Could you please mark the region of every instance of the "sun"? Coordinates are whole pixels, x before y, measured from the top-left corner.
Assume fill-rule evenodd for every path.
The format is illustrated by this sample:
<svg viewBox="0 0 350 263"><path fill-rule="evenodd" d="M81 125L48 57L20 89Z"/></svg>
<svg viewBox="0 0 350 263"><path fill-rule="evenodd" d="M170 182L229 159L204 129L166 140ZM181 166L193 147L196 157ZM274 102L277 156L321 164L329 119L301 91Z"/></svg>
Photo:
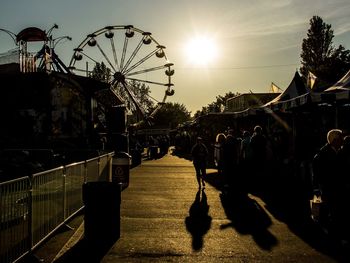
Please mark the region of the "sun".
<svg viewBox="0 0 350 263"><path fill-rule="evenodd" d="M188 41L188 42L185 46L185 53L186 57L190 64L196 65L199 66L208 65L214 61L217 57L217 46L214 40L215 39L210 38L206 36L198 36L194 38Z"/></svg>

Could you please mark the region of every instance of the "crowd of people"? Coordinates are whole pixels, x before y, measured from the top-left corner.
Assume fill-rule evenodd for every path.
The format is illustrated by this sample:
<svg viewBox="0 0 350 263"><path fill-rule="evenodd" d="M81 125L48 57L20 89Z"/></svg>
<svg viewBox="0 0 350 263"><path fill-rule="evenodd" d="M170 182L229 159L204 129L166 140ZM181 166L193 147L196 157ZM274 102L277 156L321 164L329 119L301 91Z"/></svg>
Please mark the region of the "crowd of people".
<svg viewBox="0 0 350 263"><path fill-rule="evenodd" d="M234 190L235 192L245 190L247 187L246 183L254 176L255 180L263 179L263 177L266 166L266 161L269 157L268 156L269 148L268 141L264 134L261 126L257 125L254 128L252 133L247 130L242 132L242 137L235 135L234 130L229 128L228 128L226 132L217 134L214 149L214 161L219 174L223 176L225 191Z"/></svg>
<svg viewBox="0 0 350 263"><path fill-rule="evenodd" d="M150 135L142 139L135 136L131 137L130 142L130 146L131 152L136 152L135 155L139 155L141 157L142 154L145 148L147 149L147 158L150 159L156 159L160 158L166 154L167 154L170 146L170 137L167 135L158 135L156 136Z"/></svg>
<svg viewBox="0 0 350 263"><path fill-rule="evenodd" d="M348 208L350 188L350 177L348 170L348 166L350 162L350 136L345 136L341 129L330 129L326 137L326 143L315 154L312 160L311 167L311 180L313 193L322 198L324 207L321 222L326 228L341 239L347 240L350 236L348 224L350 218ZM251 188L251 184L258 185L261 189L266 185L265 181L269 173L273 173L270 160L277 158L273 155L279 154L278 149L272 147L270 139L265 135L262 126L256 125L252 131L243 131L241 136L235 136L234 130L229 128L225 132L217 134L214 146L214 160L218 173L223 179L224 183L223 194L236 193L234 194L247 193ZM206 167L209 157L208 150L202 140L199 136L191 152L194 166L196 171L196 175L199 188L205 186Z"/></svg>

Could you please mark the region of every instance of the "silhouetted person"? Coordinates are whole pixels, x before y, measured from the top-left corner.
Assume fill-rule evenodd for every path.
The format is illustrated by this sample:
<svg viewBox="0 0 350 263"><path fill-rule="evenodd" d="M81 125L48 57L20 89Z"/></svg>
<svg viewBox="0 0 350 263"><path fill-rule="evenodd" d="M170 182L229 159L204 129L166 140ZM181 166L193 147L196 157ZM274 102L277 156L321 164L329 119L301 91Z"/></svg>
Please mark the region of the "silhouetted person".
<svg viewBox="0 0 350 263"><path fill-rule="evenodd" d="M204 188L205 187L204 176L205 178L206 172L206 168L207 162L208 152L207 148L203 142L201 137L198 137L197 140L196 144L192 147L191 153L193 161L194 166L196 171L196 177L198 184L199 188L201 188L201 182Z"/></svg>
<svg viewBox="0 0 350 263"><path fill-rule="evenodd" d="M252 153L252 157L255 162L259 162L261 163L265 160L266 156L266 146L267 142L261 126L258 125L254 127L254 132L252 136L250 141L250 145Z"/></svg>
<svg viewBox="0 0 350 263"><path fill-rule="evenodd" d="M250 131L244 131L241 143L241 159L243 160L247 160L247 161L251 159L251 148L250 144L251 140L251 136L249 132Z"/></svg>
<svg viewBox="0 0 350 263"><path fill-rule="evenodd" d="M169 145L169 138L165 135L161 135L159 138L159 143L160 155L163 156L167 154L168 153Z"/></svg>
<svg viewBox="0 0 350 263"><path fill-rule="evenodd" d="M350 218L350 213L349 209L350 197L349 195L350 191L350 176L349 172L350 158L350 135L344 137L343 146L338 150L339 170L339 184L338 182L339 187L337 192L339 196L338 195L337 202L337 208L338 220L337 224L339 227L339 238L345 243L349 244L350 234L350 224L349 226Z"/></svg>
<svg viewBox="0 0 350 263"><path fill-rule="evenodd" d="M251 138L250 145L252 161L251 166L252 164L252 174L256 182L259 186L261 182L262 184L262 179L265 173L266 150L267 142L266 138L264 134L261 126L258 125L254 127L254 132Z"/></svg>
<svg viewBox="0 0 350 263"><path fill-rule="evenodd" d="M218 134L217 134L215 143L214 148L214 161L217 168L218 172L220 175L223 174L224 160L223 152L224 146L226 139L226 137L224 133L220 133Z"/></svg>
<svg viewBox="0 0 350 263"><path fill-rule="evenodd" d="M239 167L240 149L241 145L240 144L240 140L233 135L233 130L229 129L227 137L226 135L226 140L223 147L224 165L224 166L225 188L229 187L232 191L232 188L237 181L237 179L239 175Z"/></svg>
<svg viewBox="0 0 350 263"><path fill-rule="evenodd" d="M156 159L158 154L158 141L152 136L149 137L148 146L148 155L149 159Z"/></svg>
<svg viewBox="0 0 350 263"><path fill-rule="evenodd" d="M339 180L340 170L338 158L337 154L343 143L343 138L342 131L338 129L331 129L327 134L327 143L321 147L314 157L312 165L313 171L313 183L314 191L316 195L321 195L322 200L325 204L325 209L324 218L321 214L321 224L322 220L326 225L331 223L331 221L335 219L337 213L336 208L337 197L337 193L339 190Z"/></svg>
<svg viewBox="0 0 350 263"><path fill-rule="evenodd" d="M251 171L251 154L252 156L251 149L251 144L250 146L251 137L249 131L244 131L241 143L241 155L240 168L242 179L242 181L246 187L248 183L250 178L249 178Z"/></svg>

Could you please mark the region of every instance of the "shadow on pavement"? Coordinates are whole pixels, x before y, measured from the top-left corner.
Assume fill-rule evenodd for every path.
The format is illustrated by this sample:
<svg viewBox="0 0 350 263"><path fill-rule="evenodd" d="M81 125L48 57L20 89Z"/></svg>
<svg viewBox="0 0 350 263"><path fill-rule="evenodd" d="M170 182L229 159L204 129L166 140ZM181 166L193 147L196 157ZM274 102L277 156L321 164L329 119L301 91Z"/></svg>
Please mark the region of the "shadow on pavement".
<svg viewBox="0 0 350 263"><path fill-rule="evenodd" d="M221 229L224 229L228 227L232 227L236 229L238 233L245 235L251 235L256 243L259 247L265 250L271 250L273 246L276 246L278 242L275 236L268 231L268 227L271 225L272 221L264 210L255 200L250 198L245 194L237 194L230 192L220 195L222 205L228 218L231 222L225 225L221 225Z"/></svg>
<svg viewBox="0 0 350 263"><path fill-rule="evenodd" d="M192 159L192 157L190 153L188 152L184 152L180 150L180 151L175 148L171 148L171 155L176 156L180 158L181 158L191 161Z"/></svg>
<svg viewBox="0 0 350 263"><path fill-rule="evenodd" d="M223 191L224 182L223 179L222 175L221 175L217 172L207 172L206 177L204 178L206 182L207 182L218 190L221 191Z"/></svg>
<svg viewBox="0 0 350 263"><path fill-rule="evenodd" d="M339 240L324 232L322 228L313 221L310 216L309 197L307 192L296 179L279 174L275 174L258 179L256 178L250 178L249 182L243 182L243 192L250 193L258 197L266 204L263 208L254 200L245 194L234 194L228 191L228 195L221 195L222 204L228 219L232 221L221 228L232 227L242 234L251 234L257 245L263 249L270 250L273 246L277 245L278 241L267 229L271 223L271 220L264 209L270 212L274 218L287 224L288 228L295 234L315 249L339 262L350 262L349 247L345 247L341 246ZM222 192L226 192L223 186L224 184L223 178L216 172L207 174L206 182Z"/></svg>
<svg viewBox="0 0 350 263"><path fill-rule="evenodd" d="M101 262L102 259L107 253L117 240L111 239L104 239L91 241L84 238L79 240L75 245L64 254L53 262L56 263L80 262L89 262L94 263Z"/></svg>
<svg viewBox="0 0 350 263"><path fill-rule="evenodd" d="M280 174L277 174L270 177L265 177L265 180L260 183L260 187L255 187L254 195L258 196L263 200L266 205L265 208L278 220L286 223L289 229L315 249L326 255L330 256L339 262L350 262L349 251L340 244L340 240L328 233L311 219L310 205L309 201L310 197L307 190L303 188L299 181L292 177L286 177Z"/></svg>
<svg viewBox="0 0 350 263"><path fill-rule="evenodd" d="M191 206L189 210L189 216L185 218L186 229L191 233L192 237L192 246L193 250L198 251L203 247L203 238L210 228L212 219L208 214L209 210L209 206L207 202L207 197L203 188L202 190L198 190L196 194L195 199Z"/></svg>

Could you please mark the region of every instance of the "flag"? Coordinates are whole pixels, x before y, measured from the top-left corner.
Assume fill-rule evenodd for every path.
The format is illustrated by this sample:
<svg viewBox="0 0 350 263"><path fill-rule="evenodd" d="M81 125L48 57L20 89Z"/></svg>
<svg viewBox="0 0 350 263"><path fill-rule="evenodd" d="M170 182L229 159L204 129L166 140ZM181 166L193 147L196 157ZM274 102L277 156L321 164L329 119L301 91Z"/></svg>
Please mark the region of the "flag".
<svg viewBox="0 0 350 263"><path fill-rule="evenodd" d="M313 73L309 71L308 73L307 82L307 86L312 90L314 86L315 82L317 78Z"/></svg>
<svg viewBox="0 0 350 263"><path fill-rule="evenodd" d="M277 85L272 82L271 85L270 92L273 93L280 93L282 91Z"/></svg>

